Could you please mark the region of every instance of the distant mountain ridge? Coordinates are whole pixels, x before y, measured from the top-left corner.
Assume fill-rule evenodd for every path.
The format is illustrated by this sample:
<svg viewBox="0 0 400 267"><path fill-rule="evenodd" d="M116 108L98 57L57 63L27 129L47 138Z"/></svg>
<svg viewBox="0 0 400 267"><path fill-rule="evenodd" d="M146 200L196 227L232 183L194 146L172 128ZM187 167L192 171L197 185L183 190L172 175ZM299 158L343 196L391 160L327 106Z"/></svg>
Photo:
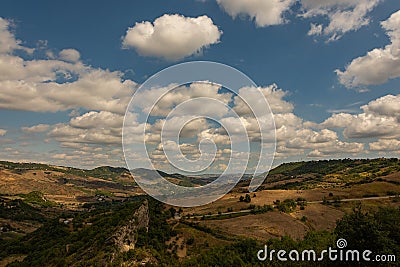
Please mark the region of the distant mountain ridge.
<svg viewBox="0 0 400 267"><path fill-rule="evenodd" d="M0 161L0 192L7 192L28 193L29 188L33 191L41 191L55 195L57 190L66 194L77 195L91 195L98 191L109 191L113 194L121 195L128 194L135 194L141 191L132 175L143 176L156 170L138 168L131 171L123 167L101 166L88 170L71 167L57 166L40 163L20 163L4 161ZM267 177L260 189L311 189L309 188L340 186L355 183L366 183L394 172L400 172L400 161L396 158L378 158L374 159L340 159L284 163L273 169L269 173L259 174ZM158 174L173 183L186 187L200 186L210 183L219 177L215 174L187 175L176 173L171 174L157 169ZM245 174L237 186L242 191L248 187L252 176ZM234 176L236 174L228 174Z"/></svg>

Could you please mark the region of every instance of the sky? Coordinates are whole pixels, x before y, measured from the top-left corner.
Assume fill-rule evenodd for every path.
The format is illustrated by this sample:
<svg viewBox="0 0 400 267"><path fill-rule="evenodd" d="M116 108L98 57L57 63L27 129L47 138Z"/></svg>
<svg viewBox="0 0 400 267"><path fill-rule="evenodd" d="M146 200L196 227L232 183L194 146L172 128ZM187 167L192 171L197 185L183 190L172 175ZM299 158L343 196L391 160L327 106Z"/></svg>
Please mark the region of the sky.
<svg viewBox="0 0 400 267"><path fill-rule="evenodd" d="M275 120L276 149L273 165L291 161L342 158L398 157L400 153L400 8L397 0L232 0L110 1L7 1L0 2L0 160L39 162L68 166L91 168L103 165L126 166L121 144L124 115L129 102L136 90L152 75L174 64L195 61L212 61L232 66L252 79L268 101ZM229 156L245 158L244 151L234 151L227 146L226 135L218 125L207 120L197 120L187 127L187 139L180 143L169 143L171 151L178 148L194 158L200 155L197 147L202 137L212 139L217 146L219 159L211 171L225 168ZM180 89L187 95L180 100L201 96L217 98L239 111L241 105L216 85L193 84L178 88L164 105L168 107L162 115L171 111L178 103ZM157 136L162 119L155 113L149 126L149 155L162 170L167 159L160 155L163 149ZM247 130L253 130L255 122L244 113L239 114ZM132 118L137 131L144 128L144 124ZM240 94L245 95L252 88L243 88ZM253 133L260 134L260 128Z"/></svg>

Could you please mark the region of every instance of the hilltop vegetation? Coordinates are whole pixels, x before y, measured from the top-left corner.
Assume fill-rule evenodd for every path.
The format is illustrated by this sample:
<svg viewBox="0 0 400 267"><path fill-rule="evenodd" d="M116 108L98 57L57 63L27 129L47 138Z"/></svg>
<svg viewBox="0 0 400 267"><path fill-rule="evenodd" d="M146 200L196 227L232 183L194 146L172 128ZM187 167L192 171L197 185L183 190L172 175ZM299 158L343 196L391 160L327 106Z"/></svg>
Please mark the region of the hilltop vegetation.
<svg viewBox="0 0 400 267"><path fill-rule="evenodd" d="M344 159L330 160L308 161L289 163L284 163L270 171L269 174L282 174L288 176L302 175L312 173L323 175L338 173L342 173L348 175L352 174L369 172L374 173L377 175L384 175L394 171L400 171L400 161L396 158L378 158L376 159Z"/></svg>
<svg viewBox="0 0 400 267"><path fill-rule="evenodd" d="M27 220L40 222L44 222L46 219L45 217L39 208L35 208L23 201L18 199L10 201L6 201L0 197L0 218L6 219L14 221L22 221Z"/></svg>
<svg viewBox="0 0 400 267"><path fill-rule="evenodd" d="M348 186L359 183L369 183L381 177L400 171L400 160L396 158L379 158L377 159L349 159L327 160L287 163L282 164L269 172L266 180L260 190L267 188L272 189L308 189L322 187Z"/></svg>
<svg viewBox="0 0 400 267"><path fill-rule="evenodd" d="M129 171L125 168L117 167L104 166L95 168L90 170L81 169L70 167L64 167L52 166L47 164L33 163L17 163L5 161L0 161L0 169L10 169L17 173L21 174L29 170L34 170L51 171L58 172L62 173L66 175L75 175L85 177L89 177L100 178L108 180L115 180L122 175L128 175Z"/></svg>
<svg viewBox="0 0 400 267"><path fill-rule="evenodd" d="M400 172L400 163L399 159L395 158L388 159L384 158L376 159L346 159L330 160L308 161L288 163L284 163L273 169L269 172L266 180L260 190L267 189L306 189L322 187L346 186L359 183L366 183L371 182L379 178L395 172ZM89 170L80 169L68 167L60 167L43 164L29 163L16 163L0 161L0 170L9 170L13 173L19 175L34 171L42 171L45 175L58 174L60 182L88 186L88 180L85 184L74 178L93 178L105 180L104 186L124 190L123 186L137 186L130 173L126 168L105 166L99 167ZM169 174L162 171L158 171L160 175L172 182L184 186L194 186L205 185L216 178L211 176L205 180L203 177L187 176L180 174ZM241 181L236 188L249 186L249 179ZM99 180L94 183L100 184ZM98 187L102 187L101 183Z"/></svg>

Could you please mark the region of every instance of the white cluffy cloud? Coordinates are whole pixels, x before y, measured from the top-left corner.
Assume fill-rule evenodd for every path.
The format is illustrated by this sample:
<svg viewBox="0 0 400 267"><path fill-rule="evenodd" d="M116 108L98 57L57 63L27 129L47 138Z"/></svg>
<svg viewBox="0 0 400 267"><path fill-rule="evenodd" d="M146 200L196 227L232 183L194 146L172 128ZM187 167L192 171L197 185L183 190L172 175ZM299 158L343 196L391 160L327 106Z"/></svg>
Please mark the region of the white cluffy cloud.
<svg viewBox="0 0 400 267"><path fill-rule="evenodd" d="M239 118L227 118L221 119L221 123L234 128L237 125L242 125L246 128L247 134L250 140L259 143L262 133L264 141L269 142L270 131L273 126L269 127L264 127L265 132L260 132L259 122L265 125L269 124L268 115L266 118L260 117L256 120L253 116L251 111L248 107L241 99L241 97L252 100L252 110L258 114L262 115L266 112L264 102L250 97L257 96L253 91L258 89L265 96L273 113L275 122L277 147L275 156L277 160L287 159L291 157L297 158L302 157L319 158L337 156L346 153L346 155L356 155L364 152L365 147L363 143L355 142L347 142L340 139L335 131L324 128L317 129L317 124L306 121L294 114L294 105L284 99L287 94L284 90L277 88L279 87L275 84L269 86L256 88L246 87L239 90L238 96L233 96L233 109L239 116ZM224 145L228 144L237 137L234 132L230 137L223 128L212 129L206 128L198 133L198 140L206 138L212 140L217 144ZM195 127L199 129L202 127Z"/></svg>
<svg viewBox="0 0 400 267"><path fill-rule="evenodd" d="M24 139L28 134L45 133L47 139L39 141L59 145L48 156L30 151L16 155L14 159L30 159L28 155L40 155L41 160L63 165L68 161L68 165L80 166L115 165L123 165L123 153L121 149L122 127L125 109L137 85L134 81L123 79L123 73L94 68L81 62L79 52L73 49L65 49L50 59L32 59L28 56L21 58L15 50L31 51L22 45L9 30L10 24L5 20L0 20L0 109L13 109L37 112L54 112L72 110L69 121L52 125L42 124L21 128ZM306 121L296 115L294 105L284 99L288 93L274 85L257 88L241 88L236 97L214 84L204 83L194 83L189 86L176 87L163 97L155 107L150 107L145 103L153 103L161 93L174 87L150 89L139 96L143 99L136 108L149 112L155 117L167 115L181 103L199 97L216 99L232 107L239 117L221 118L221 123L227 123L232 129L236 125L244 125L251 140L257 142L262 135L267 137L273 127L260 128L256 120L240 97L247 99L258 95L251 92L258 90L267 98L275 119L277 146L276 158L281 161L307 157L316 158L338 156L357 156L366 153L365 146L369 141L369 151L399 151L400 106L400 95L389 95L375 100L362 107L363 113L355 114L342 113L333 115L320 125ZM208 17L188 18L177 15L165 15L153 23L143 22L128 30L124 42L128 40L129 32L150 26L151 34L146 44L150 54L169 59L182 57L193 54L212 43L218 42L221 33ZM217 145L218 166L224 166L231 152L238 157L247 158L241 151L229 151L226 147L231 140L222 126L203 119L195 119L181 128L182 122L191 118L183 107L173 119L157 119L148 123L140 122L133 117L126 126L132 134L132 143L145 141L156 149L150 156L161 161L166 159L159 154L160 134L163 127L167 134L179 132L184 141L210 139ZM206 25L214 37L214 41L200 42L206 34L200 30L194 33L197 37L192 40L167 38L171 36L182 36L177 32L196 28L195 23L200 23L199 29ZM194 101L190 111L200 114L223 117L227 110L216 110L211 103L201 104ZM397 19L395 15L382 24L392 39L391 49L398 47ZM198 145L174 143L169 148L178 149L189 155L199 156ZM258 98L252 99L255 104L252 109L263 116L266 111L263 101L257 102ZM167 28L165 19L177 20L186 25L181 29ZM313 32L323 34L325 28L315 24ZM267 116L259 118L263 125L271 123ZM0 144L8 145L16 141L3 138ZM155 44L163 39L163 50L158 50ZM0 136L11 135L5 130L0 129ZM343 129L344 135L339 135L336 128ZM170 122L168 127L164 127L165 122ZM350 142L348 138L358 138ZM147 135L143 138L144 129ZM235 138L235 133L230 137ZM397 51L389 51L393 54Z"/></svg>
<svg viewBox="0 0 400 267"><path fill-rule="evenodd" d="M0 17L0 53L8 53L16 49L20 49L20 41L15 39L14 35L9 31L11 22Z"/></svg>
<svg viewBox="0 0 400 267"><path fill-rule="evenodd" d="M61 51L60 52L59 54L61 59L64 60L71 62L75 62L79 61L80 57L80 52L74 49L65 49Z"/></svg>
<svg viewBox="0 0 400 267"><path fill-rule="evenodd" d="M79 61L80 53L74 49L65 49L60 52L60 59L29 59L16 55L15 50L23 50L33 52L35 50L22 46L10 31L10 23L6 20L0 18L0 109L7 109L40 112L50 112L65 111L71 109L103 110L123 114L126 106L136 87L136 83L130 80L123 80L123 73L117 71L113 72L101 69L96 69Z"/></svg>
<svg viewBox="0 0 400 267"><path fill-rule="evenodd" d="M389 152L394 151L400 152L400 140L396 139L379 139L378 141L370 143L369 146L370 150L375 151Z"/></svg>
<svg viewBox="0 0 400 267"><path fill-rule="evenodd" d="M339 113L333 115L321 124L322 127L335 128L343 128L343 135L347 138L378 138L385 139L400 138L400 105L398 104L400 100L400 95L395 96L391 95L387 95L370 102L366 105L362 106L363 113L354 115L346 113Z"/></svg>
<svg viewBox="0 0 400 267"><path fill-rule="evenodd" d="M285 18L285 13L294 12L292 8L296 3L300 3L300 12L297 16L312 20L316 18L326 18L327 23L313 22L310 25L309 36L313 36L322 35L327 37L329 41L339 40L345 34L352 31L356 31L370 23L368 15L382 0L290 0L216 0L220 7L233 18L240 17L247 17L254 21L257 26L264 27L283 24L287 22Z"/></svg>
<svg viewBox="0 0 400 267"><path fill-rule="evenodd" d="M284 13L287 12L295 1L293 0L230 0L217 0L217 2L228 14L234 18L241 15L246 15L251 19L255 21L256 25L260 27L264 27L273 25L277 25L285 23Z"/></svg>
<svg viewBox="0 0 400 267"><path fill-rule="evenodd" d="M172 15L166 14L154 20L154 22L144 21L136 24L127 30L126 34L123 38L123 48L135 48L139 54L146 56L160 57L169 60L178 60L197 53L211 45L218 43L222 33L209 17L205 15L196 18L186 17L176 14Z"/></svg>
<svg viewBox="0 0 400 267"><path fill-rule="evenodd" d="M390 16L390 18L380 23L390 39L390 43L383 48L377 48L370 51L364 56L356 58L348 65L346 66L345 71L335 70L339 77L339 81L347 87L357 87L367 85L381 84L386 82L390 79L400 77L400 11L397 11Z"/></svg>
<svg viewBox="0 0 400 267"><path fill-rule="evenodd" d="M316 35L321 35L323 30L323 26L321 24L317 24L311 23L309 32L308 33L309 36Z"/></svg>
<svg viewBox="0 0 400 267"><path fill-rule="evenodd" d="M227 105L231 98L231 93L225 93L219 94L218 91L221 87L220 85L208 83L209 82L197 82L191 84L188 86L183 86L175 87L172 85L169 87L159 88L155 88L144 91L135 95L142 100L138 103L138 107L142 108L144 112L151 113L152 116L165 116L169 114L175 106L191 99L201 97L216 99ZM190 105L186 105L190 114L199 114L211 116L224 112L225 109L221 110L212 109L212 103L203 100L202 103L191 102ZM160 92L165 94L162 98L158 99ZM185 109L180 109L180 113L185 113ZM147 103L157 103L156 105L152 106Z"/></svg>
<svg viewBox="0 0 400 267"><path fill-rule="evenodd" d="M382 0L323 0L325 1L317 0L301 0L303 13L299 15L306 18L311 18L323 16L328 19L328 25L316 24L311 23L311 28L307 35L323 35L328 36L330 41L337 40L344 34L351 31L355 31L364 26L369 24L370 20L367 16L369 12L373 10Z"/></svg>
<svg viewBox="0 0 400 267"><path fill-rule="evenodd" d="M50 126L46 124L39 124L29 127L22 127L21 130L26 133L39 133L46 132L49 128Z"/></svg>
<svg viewBox="0 0 400 267"><path fill-rule="evenodd" d="M24 135L19 137L14 133L13 139L0 139L0 145L6 145L16 143L21 137L24 142L19 142L20 150L13 149L13 154L1 153L0 157L10 160L23 160L32 161L41 158L43 162L65 165L65 159L70 166L90 167L101 165L123 165L121 145L121 126L126 107L137 85L134 81L123 79L123 72L105 70L87 65L80 61L80 53L74 49L65 49L60 51L56 57L47 47L47 42L43 41L46 45L34 49L24 46L22 41L18 40L10 29L12 25L10 21L0 18L0 109L17 110L36 112L56 112L74 110L70 113L71 119L69 123L60 123L53 125L41 124L20 128ZM52 148L52 152L47 154L21 147L25 142L27 146L30 142L50 143L53 147L53 143L60 145ZM41 133L46 133L46 139L33 138L26 142L26 135ZM37 59L37 55L43 52L49 57ZM4 136L8 131L0 129L0 136ZM83 116L78 114L84 112Z"/></svg>

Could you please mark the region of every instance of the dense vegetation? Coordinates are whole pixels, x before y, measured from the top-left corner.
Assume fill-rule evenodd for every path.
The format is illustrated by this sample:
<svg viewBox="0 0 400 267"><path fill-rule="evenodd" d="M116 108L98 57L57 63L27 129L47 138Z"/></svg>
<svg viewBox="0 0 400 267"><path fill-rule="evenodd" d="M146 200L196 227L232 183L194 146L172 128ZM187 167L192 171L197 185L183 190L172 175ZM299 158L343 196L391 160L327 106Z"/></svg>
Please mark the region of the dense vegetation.
<svg viewBox="0 0 400 267"><path fill-rule="evenodd" d="M94 206L90 205L90 211L84 212L66 212L57 218L50 218L44 219L35 213L36 209L30 208L30 213L19 213L22 208L31 207L19 201L21 207L12 218L16 220L28 219L32 220L37 219L43 221L44 225L34 232L16 240L0 240L0 260L10 255L27 255L22 263L14 263L9 266L40 266L47 265L68 266L79 263L87 266L110 263L112 258L115 265L124 260L125 254L119 253L111 238L118 228L122 226L133 217L135 210L142 204L141 197L125 202L116 202L98 203ZM165 220L170 217L170 213L163 210L163 205L155 201L149 201L149 212L150 222L148 231L140 230L137 235L137 248L144 247L151 251L151 256L158 262L173 262L174 258L166 252L165 241L175 234ZM0 213L1 217L10 217L10 213ZM34 216L29 219L29 215ZM131 251L130 258L133 256Z"/></svg>
<svg viewBox="0 0 400 267"><path fill-rule="evenodd" d="M362 252L367 249L372 251L374 255L396 255L397 259L400 255L400 226L398 222L400 221L400 209L396 208L381 208L374 212L370 213L365 212L358 206L349 214L339 221L337 226L334 232L320 231L322 232L310 232L305 236L303 240L296 241L289 237L283 237L280 239L270 239L264 244L251 239L241 240L230 245L220 247L216 247L194 258L185 261L183 266L267 266L285 266L377 266L376 262L338 262L330 261L326 256L322 262L314 262L310 261L298 262L288 261L286 262L278 261L275 255L273 262L268 260L264 262L257 260L257 252L267 244L269 250L284 250L288 252L292 250L302 251L312 249L316 251L318 256L321 251L330 247L337 248L336 241L340 238L346 239L348 245L345 249L356 249ZM398 261L394 262L387 262L382 266L398 266Z"/></svg>
<svg viewBox="0 0 400 267"><path fill-rule="evenodd" d="M265 184L282 181L286 182L276 184L268 189L312 189L324 184L324 187L347 186L358 184L370 183L379 179L389 174L400 171L400 160L396 158L379 158L375 159L349 159L327 160L285 163L271 170L268 174ZM264 185L259 188L261 191L267 187Z"/></svg>
<svg viewBox="0 0 400 267"><path fill-rule="evenodd" d="M353 210L353 213L346 215L343 219L338 222L335 232L338 237L343 237L347 240L349 249L354 249L363 250L368 249L379 254L393 254L400 257L400 209L390 208L380 208L375 212L363 212L363 211L360 205Z"/></svg>
<svg viewBox="0 0 400 267"><path fill-rule="evenodd" d="M0 217L7 217L16 220L24 220L28 219L41 221L44 225L36 231L23 237L13 240L0 240L0 260L11 255L27 255L23 262L13 262L8 266L68 266L76 264L80 266L105 265L119 266L125 263L140 262L147 258L147 265L178 266L265 266L266 262L262 262L257 259L257 252L266 245L271 249L289 251L293 249L300 251L313 248L317 253L329 247L335 248L337 238L345 238L348 243L348 249L371 250L375 254L400 255L400 210L396 208L380 208L373 212L365 212L359 205L349 214L344 216L338 223L336 229L332 232L309 232L303 240L294 240L288 237L268 240L265 244L252 239L234 239L227 237L220 233L195 223L185 222L185 225L221 240L225 240L231 244L213 246L199 252L184 260L179 261L174 251L169 251L166 242L178 234L167 221L175 212L171 209L165 209L161 203L152 200L148 201L150 221L148 231L141 229L137 232L137 240L135 249L120 253L109 239L118 228L132 218L135 210L143 203L143 198L133 198L125 202L111 202L86 205L89 211L81 212L66 212L55 218L46 218L36 209L20 200L7 203L18 207L14 213L4 212L4 205L0 205ZM337 266L335 262L330 262L326 259L323 263L303 262L282 262L275 259L267 263L272 266ZM296 204L282 201L282 209L290 208ZM193 246L196 241L193 237L186 241L187 247ZM350 266L359 266L359 263L345 262ZM63 223L67 218L71 223ZM346 266L343 261L341 266ZM363 261L363 266L367 266Z"/></svg>
<svg viewBox="0 0 400 267"><path fill-rule="evenodd" d="M56 203L51 201L47 200L42 192L37 191L33 191L27 194L20 194L19 196L23 198L26 203L30 203L36 205L38 205L44 207L51 207L56 206Z"/></svg>
<svg viewBox="0 0 400 267"><path fill-rule="evenodd" d="M384 175L394 171L400 171L400 160L396 158L386 159L388 158L379 158L377 159L344 159L330 160L308 161L289 163L285 163L270 171L269 174L282 174L290 176L302 175L312 173L323 175L335 173L353 174L355 173L372 172L376 173L380 172L380 175Z"/></svg>
<svg viewBox="0 0 400 267"><path fill-rule="evenodd" d="M114 180L121 175L129 171L125 168L105 166L95 168L91 170L87 170L74 168L70 167L58 167L45 164L35 163L17 163L5 161L0 161L0 168L9 169L18 174L22 174L24 172L28 170L39 170L49 172L53 171L55 172L59 172L63 173L67 175L75 175L83 177L92 177L105 179L110 180Z"/></svg>
<svg viewBox="0 0 400 267"><path fill-rule="evenodd" d="M42 222L46 221L46 219L39 209L35 208L21 200L6 201L0 197L0 218L8 219L15 221L32 220L33 221Z"/></svg>

